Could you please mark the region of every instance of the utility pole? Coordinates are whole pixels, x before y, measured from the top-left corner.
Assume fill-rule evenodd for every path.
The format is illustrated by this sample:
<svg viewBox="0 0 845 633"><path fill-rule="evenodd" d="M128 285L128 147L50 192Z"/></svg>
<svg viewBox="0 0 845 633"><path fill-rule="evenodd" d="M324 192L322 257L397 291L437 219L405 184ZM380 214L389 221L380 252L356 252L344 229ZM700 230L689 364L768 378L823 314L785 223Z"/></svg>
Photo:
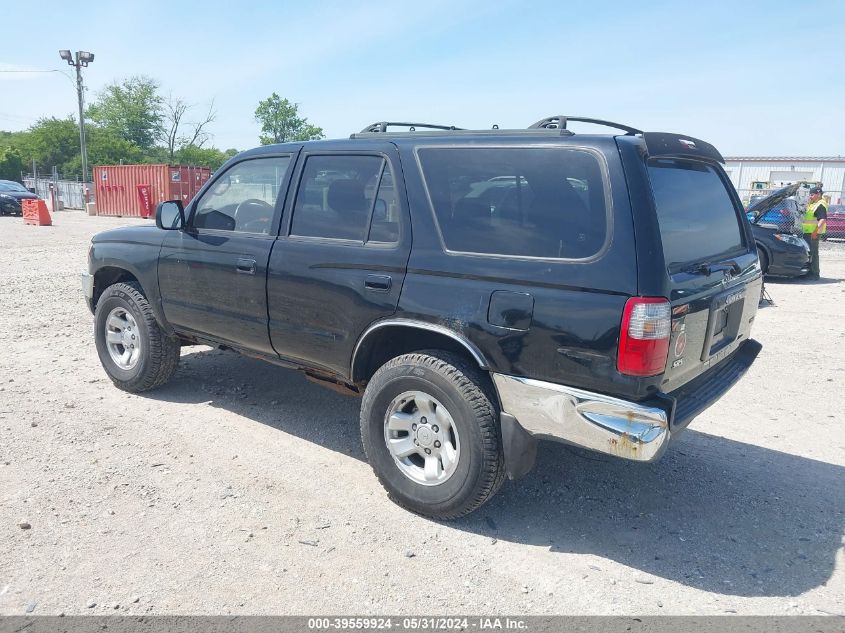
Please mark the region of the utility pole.
<svg viewBox="0 0 845 633"><path fill-rule="evenodd" d="M64 49L59 51L60 57L70 65L75 67L79 115L79 129L80 145L82 168L82 183L84 188L88 180L87 148L86 143L84 123L84 88L81 71L81 67L87 67L89 63L94 62L94 54L86 51L78 51L72 56L70 50Z"/></svg>
<svg viewBox="0 0 845 633"><path fill-rule="evenodd" d="M82 178L83 186L88 182L87 173L87 150L84 123L84 90L81 72L81 67L79 63L79 52L76 52L76 61L75 65L79 116L79 128L82 168Z"/></svg>

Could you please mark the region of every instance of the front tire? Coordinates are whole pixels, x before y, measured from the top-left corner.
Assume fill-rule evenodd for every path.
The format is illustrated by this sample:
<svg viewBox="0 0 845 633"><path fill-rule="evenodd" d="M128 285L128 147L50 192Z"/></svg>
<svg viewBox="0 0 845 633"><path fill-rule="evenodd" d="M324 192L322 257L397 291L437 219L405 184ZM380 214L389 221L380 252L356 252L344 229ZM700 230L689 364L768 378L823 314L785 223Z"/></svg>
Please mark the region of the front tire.
<svg viewBox="0 0 845 633"><path fill-rule="evenodd" d="M361 431L364 450L376 475L392 500L411 511L437 519L453 519L472 512L492 497L502 484L505 474L498 412L489 382L476 368L457 356L439 350L402 355L389 361L376 372L365 390L361 411Z"/></svg>
<svg viewBox="0 0 845 633"><path fill-rule="evenodd" d="M151 307L136 283L119 283L108 287L99 298L95 312L95 343L101 363L115 386L129 392L138 393L159 387L168 381L177 367L180 354L180 344L177 340L168 336L160 327L154 317Z"/></svg>

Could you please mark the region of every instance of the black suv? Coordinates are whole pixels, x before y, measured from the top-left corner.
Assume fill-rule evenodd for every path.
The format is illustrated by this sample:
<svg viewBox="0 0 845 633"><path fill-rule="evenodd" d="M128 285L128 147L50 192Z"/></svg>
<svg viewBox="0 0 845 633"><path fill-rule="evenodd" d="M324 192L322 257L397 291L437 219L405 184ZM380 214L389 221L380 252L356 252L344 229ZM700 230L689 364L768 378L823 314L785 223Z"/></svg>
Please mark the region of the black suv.
<svg viewBox="0 0 845 633"><path fill-rule="evenodd" d="M177 201L159 204L155 227L120 228L94 236L82 285L95 319L96 348L106 372L118 387L135 393L163 385L174 373L182 345L211 344L302 370L319 381L363 396L360 420L363 445L375 473L394 500L413 511L437 518L454 518L476 509L495 493L506 475L516 479L532 468L538 439L551 439L636 461L654 461L695 415L719 398L750 366L761 346L748 338L763 283L754 241L740 202L720 164L724 160L711 145L691 137L640 130L592 118L554 116L521 130L461 130L449 126L380 122L347 139L264 146L239 154L222 167L185 208ZM612 126L619 134L575 135L566 127L573 120Z"/></svg>

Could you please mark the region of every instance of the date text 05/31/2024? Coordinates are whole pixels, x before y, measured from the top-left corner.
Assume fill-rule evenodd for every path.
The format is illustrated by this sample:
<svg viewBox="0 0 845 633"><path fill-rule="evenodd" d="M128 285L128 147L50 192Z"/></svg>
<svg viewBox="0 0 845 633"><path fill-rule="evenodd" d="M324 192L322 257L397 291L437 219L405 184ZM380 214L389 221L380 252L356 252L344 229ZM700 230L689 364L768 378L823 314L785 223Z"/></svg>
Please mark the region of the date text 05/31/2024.
<svg viewBox="0 0 845 633"><path fill-rule="evenodd" d="M342 617L338 618L308 618L308 630L387 630L396 629L401 631L432 630L527 630L527 623L523 620L517 618L481 617L476 618L458 617L405 617L398 619L387 617Z"/></svg>

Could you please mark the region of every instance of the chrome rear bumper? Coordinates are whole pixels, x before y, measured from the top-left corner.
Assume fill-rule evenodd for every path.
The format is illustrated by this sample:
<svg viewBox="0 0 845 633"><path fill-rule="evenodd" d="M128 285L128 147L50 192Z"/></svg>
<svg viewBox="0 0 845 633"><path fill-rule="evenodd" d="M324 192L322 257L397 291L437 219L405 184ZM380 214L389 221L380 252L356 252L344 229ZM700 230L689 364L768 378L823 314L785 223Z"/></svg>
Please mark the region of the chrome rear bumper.
<svg viewBox="0 0 845 633"><path fill-rule="evenodd" d="M669 443L670 435L668 414L664 410L557 384L525 378L493 373L493 378L504 412L514 417L520 426L531 435L555 440L635 461L651 462L659 458Z"/></svg>

